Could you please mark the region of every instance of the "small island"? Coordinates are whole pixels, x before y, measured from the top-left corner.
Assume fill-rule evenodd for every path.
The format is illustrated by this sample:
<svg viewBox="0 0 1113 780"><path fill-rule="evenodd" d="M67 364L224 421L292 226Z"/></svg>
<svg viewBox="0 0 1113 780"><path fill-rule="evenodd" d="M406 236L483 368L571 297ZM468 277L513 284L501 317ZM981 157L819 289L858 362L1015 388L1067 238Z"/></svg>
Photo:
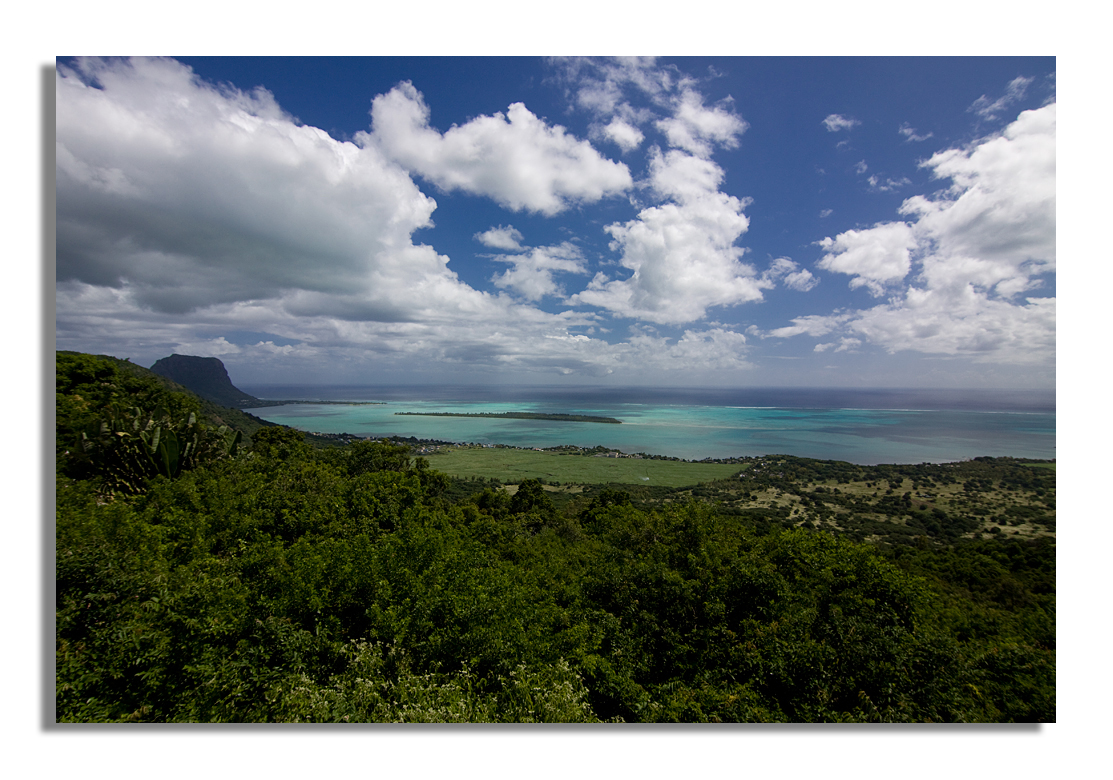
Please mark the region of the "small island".
<svg viewBox="0 0 1113 780"><path fill-rule="evenodd" d="M396 412L395 415L418 416L471 417L540 420L596 423L621 424L621 420L609 417L556 413L552 414L544 413L516 412L492 413L463 413L441 412Z"/></svg>

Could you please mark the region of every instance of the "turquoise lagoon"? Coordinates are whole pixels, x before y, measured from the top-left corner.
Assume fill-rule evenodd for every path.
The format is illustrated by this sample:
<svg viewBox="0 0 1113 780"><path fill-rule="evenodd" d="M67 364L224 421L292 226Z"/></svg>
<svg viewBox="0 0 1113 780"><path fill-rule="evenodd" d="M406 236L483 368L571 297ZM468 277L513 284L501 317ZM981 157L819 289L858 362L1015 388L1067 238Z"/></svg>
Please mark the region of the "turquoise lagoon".
<svg viewBox="0 0 1113 780"><path fill-rule="evenodd" d="M776 454L847 461L858 464L948 462L982 456L1007 456L1043 459L1055 459L1055 418L1053 397L946 391L654 391L608 388L602 391L524 388L270 388L243 388L259 398L296 398L329 401L247 409L259 418L308 431L374 437L400 436L455 442L546 448L559 445L600 446L623 451L673 456L691 460ZM622 425L574 422L512 419L400 416L399 412L483 413L524 412L593 415L619 418ZM783 405L741 405L729 401L780 401Z"/></svg>

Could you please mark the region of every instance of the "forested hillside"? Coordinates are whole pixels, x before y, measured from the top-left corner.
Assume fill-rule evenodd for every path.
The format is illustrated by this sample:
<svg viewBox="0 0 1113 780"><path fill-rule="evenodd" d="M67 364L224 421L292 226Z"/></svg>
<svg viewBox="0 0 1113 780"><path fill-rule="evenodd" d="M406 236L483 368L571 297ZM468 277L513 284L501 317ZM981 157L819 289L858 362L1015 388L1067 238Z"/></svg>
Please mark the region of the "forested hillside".
<svg viewBox="0 0 1113 780"><path fill-rule="evenodd" d="M468 721L472 722L1045 721L1055 720L1055 549L1052 535L963 534L914 501L888 484L870 489L901 504L898 524L916 532L876 534L771 511L760 469L739 480L653 496L612 484L559 495L528 479L511 494L496 483L446 478L397 443L364 441L326 448L283 426L250 425L122 361L59 352L57 389L56 704L58 721ZM870 515L827 498L844 492L802 473L792 493L820 515ZM986 502L971 489L969 514ZM784 462L768 479L787 481ZM840 468L804 461L793 468Z"/></svg>

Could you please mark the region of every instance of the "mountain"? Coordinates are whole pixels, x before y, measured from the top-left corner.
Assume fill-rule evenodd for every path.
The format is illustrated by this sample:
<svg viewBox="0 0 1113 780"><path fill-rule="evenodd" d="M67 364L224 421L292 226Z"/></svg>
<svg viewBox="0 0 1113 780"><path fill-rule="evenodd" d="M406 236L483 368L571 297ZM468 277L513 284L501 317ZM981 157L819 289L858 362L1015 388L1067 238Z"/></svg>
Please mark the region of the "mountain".
<svg viewBox="0 0 1113 780"><path fill-rule="evenodd" d="M267 404L235 387L232 383L225 367L221 361L214 357L202 357L173 354L156 362L150 370L187 388L203 398L219 405L232 408L241 408L245 406L263 406Z"/></svg>

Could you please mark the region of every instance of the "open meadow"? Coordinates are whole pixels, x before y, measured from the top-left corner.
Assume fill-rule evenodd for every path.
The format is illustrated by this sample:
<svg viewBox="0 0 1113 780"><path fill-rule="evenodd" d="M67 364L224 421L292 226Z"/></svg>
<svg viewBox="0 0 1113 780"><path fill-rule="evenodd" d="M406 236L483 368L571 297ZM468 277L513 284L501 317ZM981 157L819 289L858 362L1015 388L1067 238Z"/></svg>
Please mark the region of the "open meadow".
<svg viewBox="0 0 1113 780"><path fill-rule="evenodd" d="M451 476L463 478L482 477L514 484L525 479L537 479L552 483L606 484L610 483L667 487L686 487L708 481L726 479L738 473L743 466L736 464L703 463L623 457L619 458L506 448L452 447L427 455L430 467Z"/></svg>

